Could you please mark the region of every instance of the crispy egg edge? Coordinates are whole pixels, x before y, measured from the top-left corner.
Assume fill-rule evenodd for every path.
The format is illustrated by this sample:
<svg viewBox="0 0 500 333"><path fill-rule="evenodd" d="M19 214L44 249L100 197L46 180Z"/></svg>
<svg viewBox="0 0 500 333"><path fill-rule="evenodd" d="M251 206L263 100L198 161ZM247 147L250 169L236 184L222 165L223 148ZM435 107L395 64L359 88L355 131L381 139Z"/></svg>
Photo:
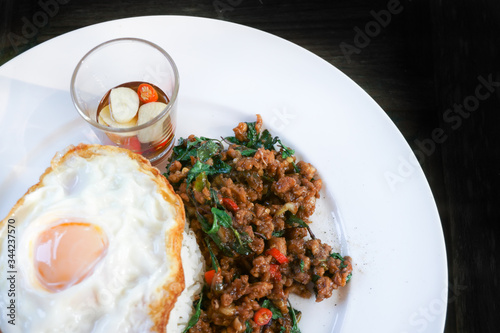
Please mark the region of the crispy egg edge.
<svg viewBox="0 0 500 333"><path fill-rule="evenodd" d="M149 306L149 316L153 322L153 326L150 332L165 332L171 310L174 308L177 299L185 287L184 272L182 267L181 252L183 233L185 226L185 215L184 206L182 200L174 191L172 186L157 168L153 167L149 161L141 155L137 154L125 149L117 147L94 144L82 144L75 146L71 145L61 152L56 153L51 162L51 164L40 177L38 183L30 187L24 195L18 200L9 213L0 223L0 234L6 226L9 218L15 215L16 211L23 205L26 196L39 188L43 187L44 178L49 174L55 170L68 159L75 155L90 160L95 156L102 155L124 154L138 163L138 170L149 176L157 184L157 190L162 196L166 203L170 204L175 209L175 224L165 236L165 249L167 257L171 259L170 273L165 282L157 293L162 296L153 301Z"/></svg>

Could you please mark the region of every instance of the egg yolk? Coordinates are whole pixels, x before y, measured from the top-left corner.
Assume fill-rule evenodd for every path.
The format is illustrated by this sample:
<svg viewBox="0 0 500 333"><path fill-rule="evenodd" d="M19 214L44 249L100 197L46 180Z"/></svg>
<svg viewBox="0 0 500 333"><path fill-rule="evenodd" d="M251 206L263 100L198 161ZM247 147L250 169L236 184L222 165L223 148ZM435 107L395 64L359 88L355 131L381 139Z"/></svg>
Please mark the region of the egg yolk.
<svg viewBox="0 0 500 333"><path fill-rule="evenodd" d="M108 244L106 235L98 226L88 223L63 223L47 229L40 234L35 245L35 269L39 280L43 286L52 292L59 292L79 283L92 274L96 265L106 255Z"/></svg>

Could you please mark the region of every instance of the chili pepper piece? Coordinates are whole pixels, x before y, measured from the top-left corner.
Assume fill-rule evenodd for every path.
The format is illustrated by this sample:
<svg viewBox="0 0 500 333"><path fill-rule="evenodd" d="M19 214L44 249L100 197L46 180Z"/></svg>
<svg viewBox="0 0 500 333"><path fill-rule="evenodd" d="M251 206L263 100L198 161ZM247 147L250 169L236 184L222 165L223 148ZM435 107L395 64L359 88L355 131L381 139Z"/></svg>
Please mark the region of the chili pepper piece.
<svg viewBox="0 0 500 333"><path fill-rule="evenodd" d="M263 326L269 323L272 318L272 311L266 308L261 308L255 313L254 318L254 322L259 326Z"/></svg>
<svg viewBox="0 0 500 333"><path fill-rule="evenodd" d="M141 153L141 144L137 137L128 137L130 138L126 138L122 143L122 147L128 149L137 153Z"/></svg>
<svg viewBox="0 0 500 333"><path fill-rule="evenodd" d="M270 274L271 278L278 282L281 281L282 277L281 273L279 269L279 265L275 264L270 264Z"/></svg>
<svg viewBox="0 0 500 333"><path fill-rule="evenodd" d="M230 210L234 212L238 211L239 209L238 205L231 199L229 198L222 198L222 202L225 207Z"/></svg>
<svg viewBox="0 0 500 333"><path fill-rule="evenodd" d="M146 103L155 102L158 100L158 94L154 87L149 84L144 83L144 84L139 85L138 90L137 90L139 98L142 103Z"/></svg>
<svg viewBox="0 0 500 333"><path fill-rule="evenodd" d="M270 255L275 259L281 264L288 263L289 261L287 257L276 248L272 248L268 250L267 249L266 254Z"/></svg>
<svg viewBox="0 0 500 333"><path fill-rule="evenodd" d="M204 275L206 283L210 286L212 283L213 279L215 275L215 271L213 268L213 270L206 271Z"/></svg>

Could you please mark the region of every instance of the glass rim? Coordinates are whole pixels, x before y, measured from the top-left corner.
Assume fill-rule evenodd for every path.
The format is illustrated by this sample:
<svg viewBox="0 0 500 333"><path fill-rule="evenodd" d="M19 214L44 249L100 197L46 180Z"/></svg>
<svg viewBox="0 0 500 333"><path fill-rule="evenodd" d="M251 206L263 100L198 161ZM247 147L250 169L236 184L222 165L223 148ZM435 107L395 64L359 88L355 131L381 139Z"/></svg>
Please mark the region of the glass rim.
<svg viewBox="0 0 500 333"><path fill-rule="evenodd" d="M162 48L156 44L140 38L130 37L123 37L109 40L94 47L85 54L79 61L72 74L70 85L70 93L73 104L82 118L91 125L103 131L114 133L125 133L137 131L148 127L155 123L168 114L173 107L177 99L179 88L179 75L177 67L171 56ZM110 45L111 44L120 43L123 42L137 42L148 45L163 54L170 64L174 74L174 89L167 105L157 116L142 124L133 127L121 128L111 127L102 125L88 116L82 109L77 101L75 90L75 84L78 73L85 60L96 51Z"/></svg>

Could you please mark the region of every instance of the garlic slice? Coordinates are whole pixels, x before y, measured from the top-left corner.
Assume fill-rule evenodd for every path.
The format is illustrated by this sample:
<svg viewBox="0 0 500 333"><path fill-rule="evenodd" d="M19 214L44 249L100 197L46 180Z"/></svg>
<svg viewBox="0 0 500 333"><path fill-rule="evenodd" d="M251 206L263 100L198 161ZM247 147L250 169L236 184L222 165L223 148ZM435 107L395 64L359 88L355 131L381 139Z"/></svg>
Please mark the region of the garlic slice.
<svg viewBox="0 0 500 333"><path fill-rule="evenodd" d="M130 88L126 87L119 87L111 90L110 95L110 107L111 115L114 121L120 123L124 124L130 122L136 115L138 111L139 107L139 97L136 91Z"/></svg>
<svg viewBox="0 0 500 333"><path fill-rule="evenodd" d="M137 122L137 118L134 118L130 121L126 123L119 123L114 120L111 116L109 104L103 108L99 114L98 118L98 122L102 125L111 127L120 128L127 128L136 126Z"/></svg>
<svg viewBox="0 0 500 333"><path fill-rule="evenodd" d="M150 103L144 104L139 108L138 115L137 125L143 124L154 118L164 110L167 106L167 104L160 102L152 102ZM150 142L160 139L163 133L163 121L159 121L153 125L139 131L138 136L139 141L143 143Z"/></svg>

